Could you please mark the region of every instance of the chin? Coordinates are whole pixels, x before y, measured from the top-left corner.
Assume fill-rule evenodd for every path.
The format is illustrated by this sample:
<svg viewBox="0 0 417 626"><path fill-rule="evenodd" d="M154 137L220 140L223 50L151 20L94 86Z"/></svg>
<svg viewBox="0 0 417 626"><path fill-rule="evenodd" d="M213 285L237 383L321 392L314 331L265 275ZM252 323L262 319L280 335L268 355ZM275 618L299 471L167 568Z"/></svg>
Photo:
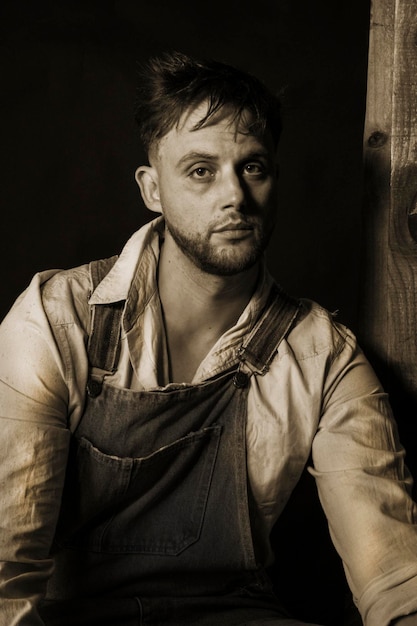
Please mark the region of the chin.
<svg viewBox="0 0 417 626"><path fill-rule="evenodd" d="M241 258L225 258L225 255L219 258L210 258L194 260L194 261L198 267L207 273L220 276L230 276L237 275L246 271L250 270L253 266L257 264L262 257L262 254L257 253L252 255Z"/></svg>

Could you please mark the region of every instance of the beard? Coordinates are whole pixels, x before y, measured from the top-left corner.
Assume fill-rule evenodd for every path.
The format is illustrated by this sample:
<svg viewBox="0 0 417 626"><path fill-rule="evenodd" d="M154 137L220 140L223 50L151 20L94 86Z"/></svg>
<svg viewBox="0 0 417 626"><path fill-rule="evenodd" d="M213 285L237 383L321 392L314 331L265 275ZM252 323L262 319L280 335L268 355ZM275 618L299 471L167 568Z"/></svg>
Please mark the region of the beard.
<svg viewBox="0 0 417 626"><path fill-rule="evenodd" d="M270 221L261 225L252 222L253 227L251 241L245 241L243 246L242 242L230 240L229 245L220 247L213 245L208 238L200 234L196 235L191 235L174 227L165 217L166 227L178 247L193 263L197 267L207 273L219 276L230 276L238 274L253 267L261 258L267 246L272 233L274 224Z"/></svg>

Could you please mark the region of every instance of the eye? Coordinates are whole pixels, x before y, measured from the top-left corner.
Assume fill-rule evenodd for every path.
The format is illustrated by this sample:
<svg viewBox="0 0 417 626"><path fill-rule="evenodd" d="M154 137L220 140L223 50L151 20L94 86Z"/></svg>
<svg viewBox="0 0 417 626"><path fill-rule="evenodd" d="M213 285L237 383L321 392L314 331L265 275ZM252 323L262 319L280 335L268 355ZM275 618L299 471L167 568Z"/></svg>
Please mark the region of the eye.
<svg viewBox="0 0 417 626"><path fill-rule="evenodd" d="M255 162L252 162L245 164L243 169L243 173L248 176L260 177L265 175L265 167L260 163Z"/></svg>
<svg viewBox="0 0 417 626"><path fill-rule="evenodd" d="M205 167L200 166L196 168L191 171L190 176L195 179L203 180L207 180L211 179L214 175L212 171Z"/></svg>

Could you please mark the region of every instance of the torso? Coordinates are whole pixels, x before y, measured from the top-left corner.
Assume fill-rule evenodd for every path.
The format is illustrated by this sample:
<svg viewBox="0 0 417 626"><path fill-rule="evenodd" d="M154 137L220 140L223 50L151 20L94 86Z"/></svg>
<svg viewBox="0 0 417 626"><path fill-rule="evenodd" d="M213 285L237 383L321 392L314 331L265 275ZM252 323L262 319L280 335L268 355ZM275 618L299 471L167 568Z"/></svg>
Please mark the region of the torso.
<svg viewBox="0 0 417 626"><path fill-rule="evenodd" d="M170 368L170 382L179 383L190 383L193 379L196 372L200 364L216 342L218 337L209 333L206 338L202 333L197 336L191 336L185 333L184 334L176 333L171 331L167 331L167 340Z"/></svg>

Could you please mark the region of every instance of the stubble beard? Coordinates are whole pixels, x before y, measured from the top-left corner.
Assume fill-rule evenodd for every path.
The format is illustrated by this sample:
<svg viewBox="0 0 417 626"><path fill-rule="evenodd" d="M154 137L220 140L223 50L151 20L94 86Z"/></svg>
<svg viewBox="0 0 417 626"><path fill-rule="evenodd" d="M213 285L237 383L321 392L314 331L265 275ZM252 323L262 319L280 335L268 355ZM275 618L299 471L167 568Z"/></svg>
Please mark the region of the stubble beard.
<svg viewBox="0 0 417 626"><path fill-rule="evenodd" d="M165 216L166 227L178 247L192 262L195 266L206 273L221 276L232 276L250 269L262 258L271 236L273 229L273 224L254 227L252 243L249 249L238 252L239 242L231 242L226 250L226 246L220 250L210 242L209 238L205 238L200 235L191 237L186 233L179 230L167 221Z"/></svg>

